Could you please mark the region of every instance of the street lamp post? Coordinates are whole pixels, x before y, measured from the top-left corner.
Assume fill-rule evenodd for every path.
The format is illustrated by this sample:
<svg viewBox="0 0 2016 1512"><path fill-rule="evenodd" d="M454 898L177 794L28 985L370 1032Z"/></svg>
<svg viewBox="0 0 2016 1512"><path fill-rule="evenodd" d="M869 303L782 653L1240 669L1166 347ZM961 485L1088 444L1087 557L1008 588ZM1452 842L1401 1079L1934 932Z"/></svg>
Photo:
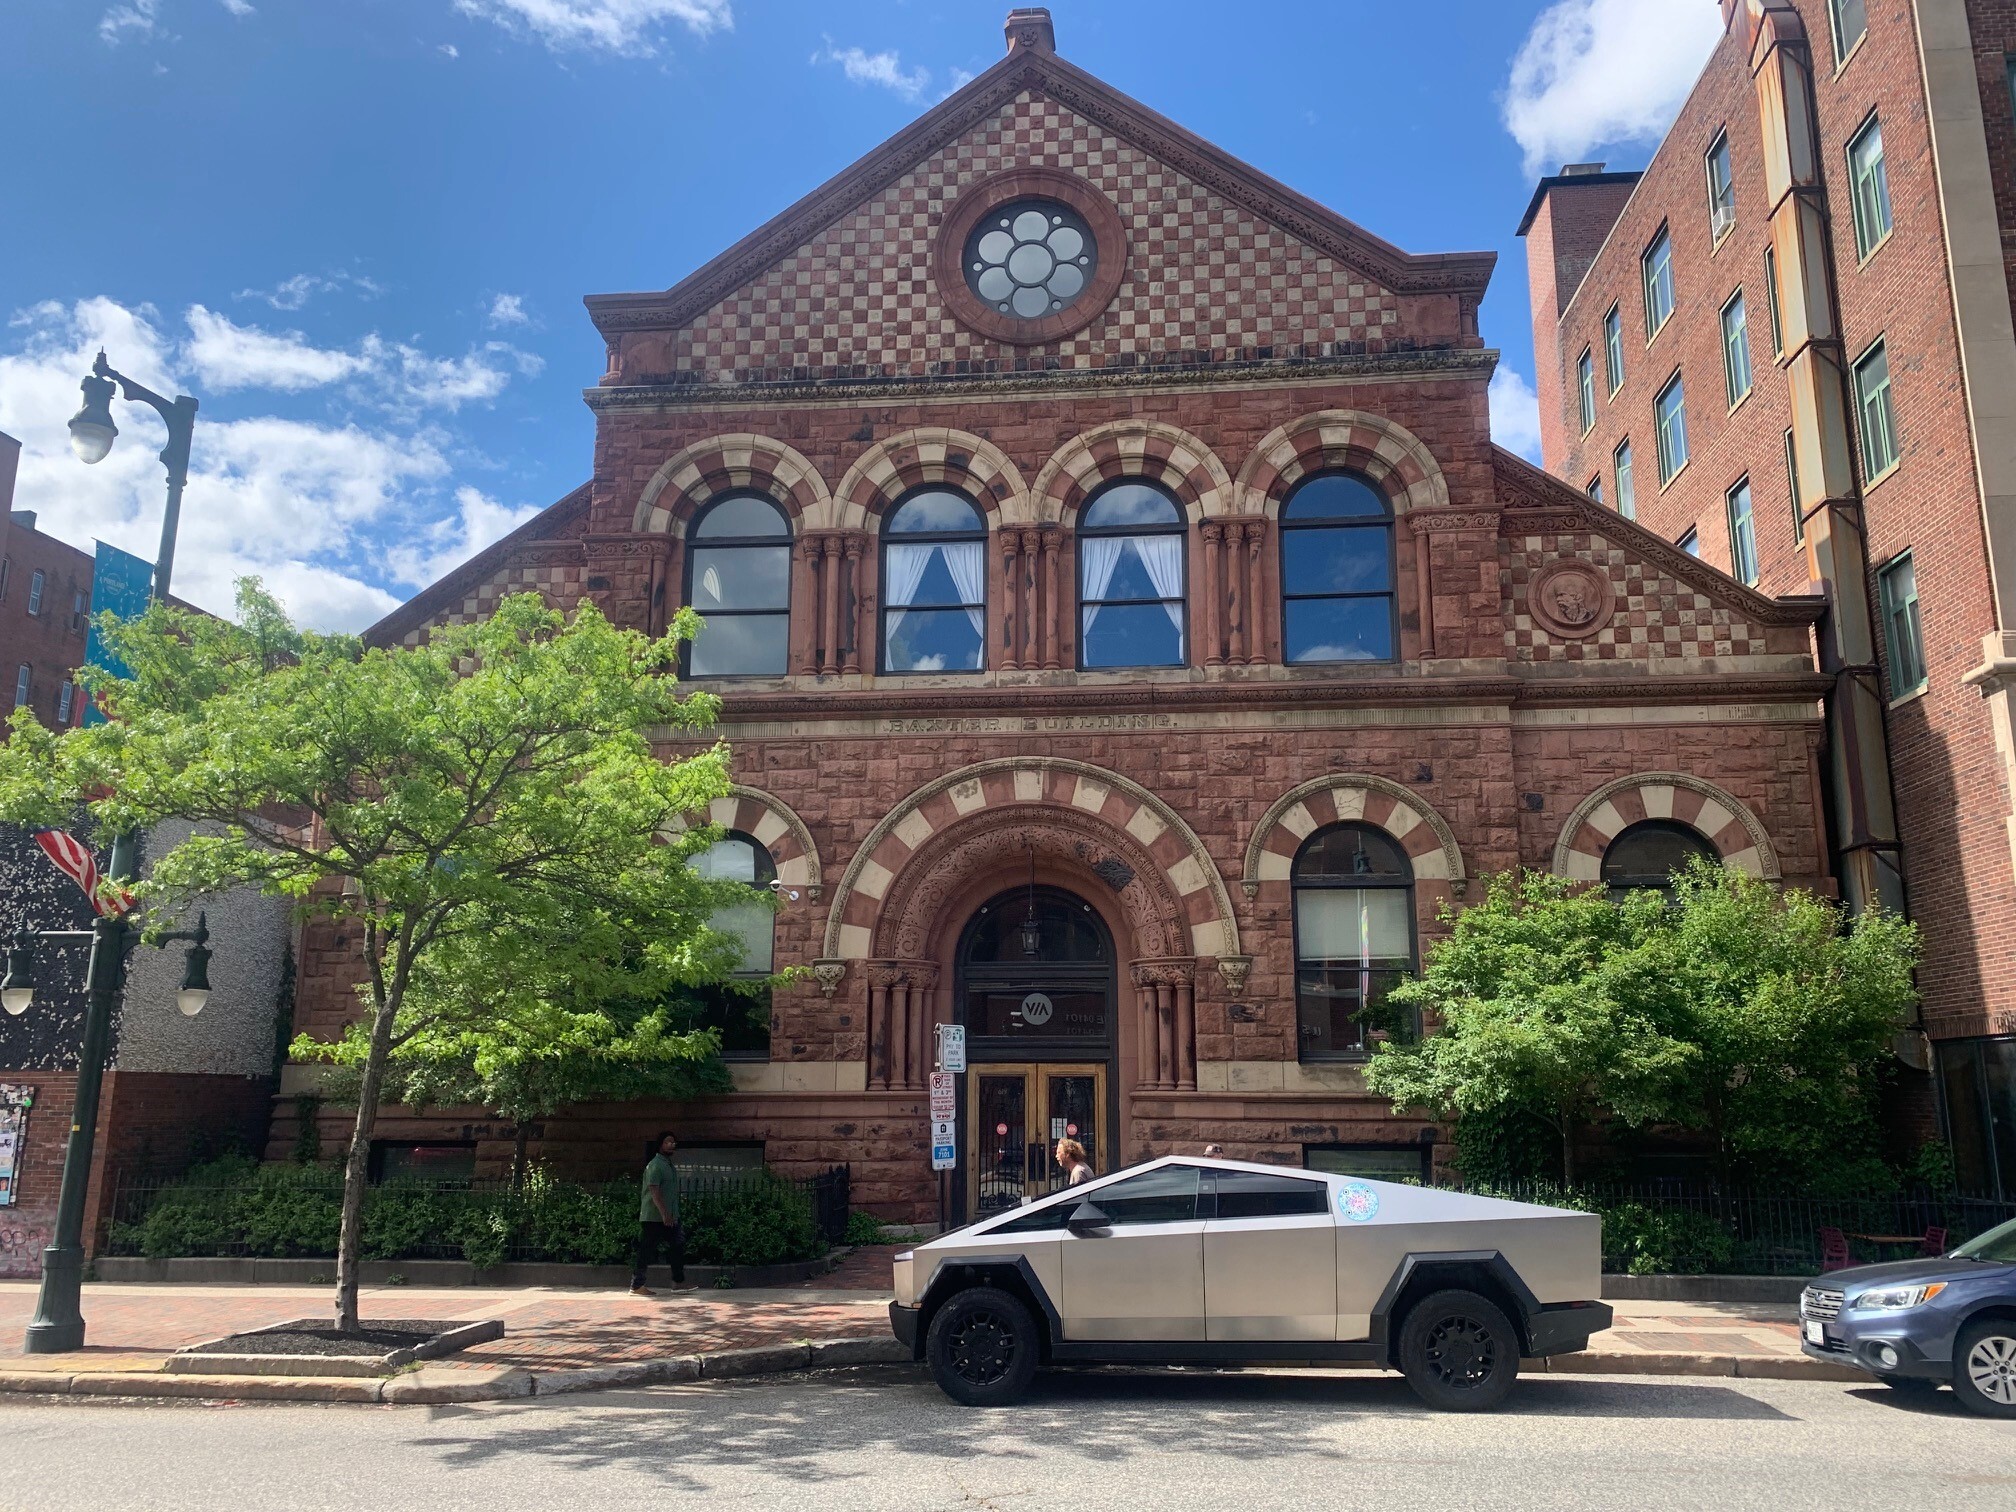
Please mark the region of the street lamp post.
<svg viewBox="0 0 2016 1512"><path fill-rule="evenodd" d="M37 1312L26 1332L25 1351L31 1354L69 1352L82 1347L86 1331L81 1309L84 1214L95 1144L96 1120L113 1014L124 977L126 956L139 937L121 914L97 919L89 931L22 931L9 951L6 976L0 983L0 1008L17 1015L26 1011L33 997L33 946L36 939L92 941L86 985L87 1001L71 1126L67 1137L54 1240L44 1251ZM167 601L198 400L186 395L169 400L112 369L102 349L82 384L83 406L69 423L73 453L85 464L97 464L108 455L118 432L109 407L116 388L129 401L152 405L166 424L169 439L159 455L167 471L167 504L150 597L157 602ZM207 924L200 916L197 930L167 933L156 941L191 940L178 1007L189 1016L200 1011L209 994ZM115 885L131 881L137 869L138 835L129 829L114 836L106 874Z"/></svg>
<svg viewBox="0 0 2016 1512"><path fill-rule="evenodd" d="M54 1240L44 1251L37 1311L26 1332L25 1351L30 1354L69 1352L83 1347L86 1324L81 1312L81 1286L84 1264L82 1232L102 1078L112 1015L124 977L126 956L141 937L122 913L99 917L89 930L19 931L8 952L6 975L0 979L0 1005L10 1016L25 1013L34 1001L34 945L37 940L91 940L86 986L88 1003L72 1118L67 1142ZM178 1008L187 1017L199 1013L209 998L207 916L201 914L194 930L164 932L152 942L189 941L183 984L178 993ZM115 837L111 865L115 874L132 869L136 840L132 830Z"/></svg>

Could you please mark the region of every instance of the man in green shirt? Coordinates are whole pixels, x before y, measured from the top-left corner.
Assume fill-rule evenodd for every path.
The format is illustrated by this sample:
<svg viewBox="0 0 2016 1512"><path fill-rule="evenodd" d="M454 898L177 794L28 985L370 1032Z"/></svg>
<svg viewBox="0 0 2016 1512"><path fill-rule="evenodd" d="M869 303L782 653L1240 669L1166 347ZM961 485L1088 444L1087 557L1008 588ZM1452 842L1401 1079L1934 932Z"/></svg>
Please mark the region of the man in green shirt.
<svg viewBox="0 0 2016 1512"><path fill-rule="evenodd" d="M643 1174L640 1208L640 1231L631 1287L633 1295L652 1296L646 1285L647 1271L661 1249L669 1249L675 1293L696 1290L686 1282L684 1234L679 1218L678 1175L672 1159L677 1147L676 1137L669 1131L660 1134Z"/></svg>

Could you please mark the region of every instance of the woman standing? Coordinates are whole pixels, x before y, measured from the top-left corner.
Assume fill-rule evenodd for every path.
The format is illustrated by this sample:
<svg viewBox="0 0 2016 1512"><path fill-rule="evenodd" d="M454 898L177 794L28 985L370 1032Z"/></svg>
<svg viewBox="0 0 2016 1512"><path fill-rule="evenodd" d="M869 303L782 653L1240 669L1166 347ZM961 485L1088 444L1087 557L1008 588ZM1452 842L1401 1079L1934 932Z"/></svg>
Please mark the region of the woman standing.
<svg viewBox="0 0 2016 1512"><path fill-rule="evenodd" d="M1087 1159L1084 1147L1076 1139L1064 1138L1057 1142L1054 1153L1055 1162L1066 1174L1068 1186L1076 1186L1092 1178L1095 1173Z"/></svg>

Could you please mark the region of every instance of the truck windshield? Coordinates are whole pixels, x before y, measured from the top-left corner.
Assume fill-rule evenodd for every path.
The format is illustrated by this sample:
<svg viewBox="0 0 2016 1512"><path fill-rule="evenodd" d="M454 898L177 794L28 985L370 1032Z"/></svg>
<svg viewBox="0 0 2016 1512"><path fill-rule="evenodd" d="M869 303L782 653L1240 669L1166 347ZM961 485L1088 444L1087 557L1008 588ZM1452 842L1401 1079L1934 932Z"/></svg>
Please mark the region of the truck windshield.
<svg viewBox="0 0 2016 1512"><path fill-rule="evenodd" d="M2011 1220L1994 1228L1959 1246L1951 1252L1954 1257L1989 1262L2016 1263L2016 1220Z"/></svg>

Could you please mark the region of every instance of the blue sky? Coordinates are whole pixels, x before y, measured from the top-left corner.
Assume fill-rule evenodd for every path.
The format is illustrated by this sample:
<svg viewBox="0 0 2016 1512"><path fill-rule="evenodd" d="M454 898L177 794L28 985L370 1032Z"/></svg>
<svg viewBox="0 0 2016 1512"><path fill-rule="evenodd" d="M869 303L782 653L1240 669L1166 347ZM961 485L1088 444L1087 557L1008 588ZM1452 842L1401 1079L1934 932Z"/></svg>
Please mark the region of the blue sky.
<svg viewBox="0 0 2016 1512"><path fill-rule="evenodd" d="M256 571L311 625L357 629L587 476L593 427L579 394L601 374L602 347L579 302L584 293L664 288L886 137L1000 55L1003 0L7 0L0 22L0 140L12 144L0 195L0 427L26 444L16 507L39 511L42 528L87 548L95 536L152 557L160 510L159 432L147 411L120 406L121 440L108 461L88 470L69 456L63 426L98 343L133 377L203 403L176 586L207 608L228 609L233 578ZM1720 31L1715 0L1247 0L1056 0L1059 52L1196 132L1413 252L1496 248L1501 260L1482 319L1505 361L1493 400L1499 440L1532 451L1531 345L1522 248L1513 233L1536 171L1588 156L1641 166Z"/></svg>

